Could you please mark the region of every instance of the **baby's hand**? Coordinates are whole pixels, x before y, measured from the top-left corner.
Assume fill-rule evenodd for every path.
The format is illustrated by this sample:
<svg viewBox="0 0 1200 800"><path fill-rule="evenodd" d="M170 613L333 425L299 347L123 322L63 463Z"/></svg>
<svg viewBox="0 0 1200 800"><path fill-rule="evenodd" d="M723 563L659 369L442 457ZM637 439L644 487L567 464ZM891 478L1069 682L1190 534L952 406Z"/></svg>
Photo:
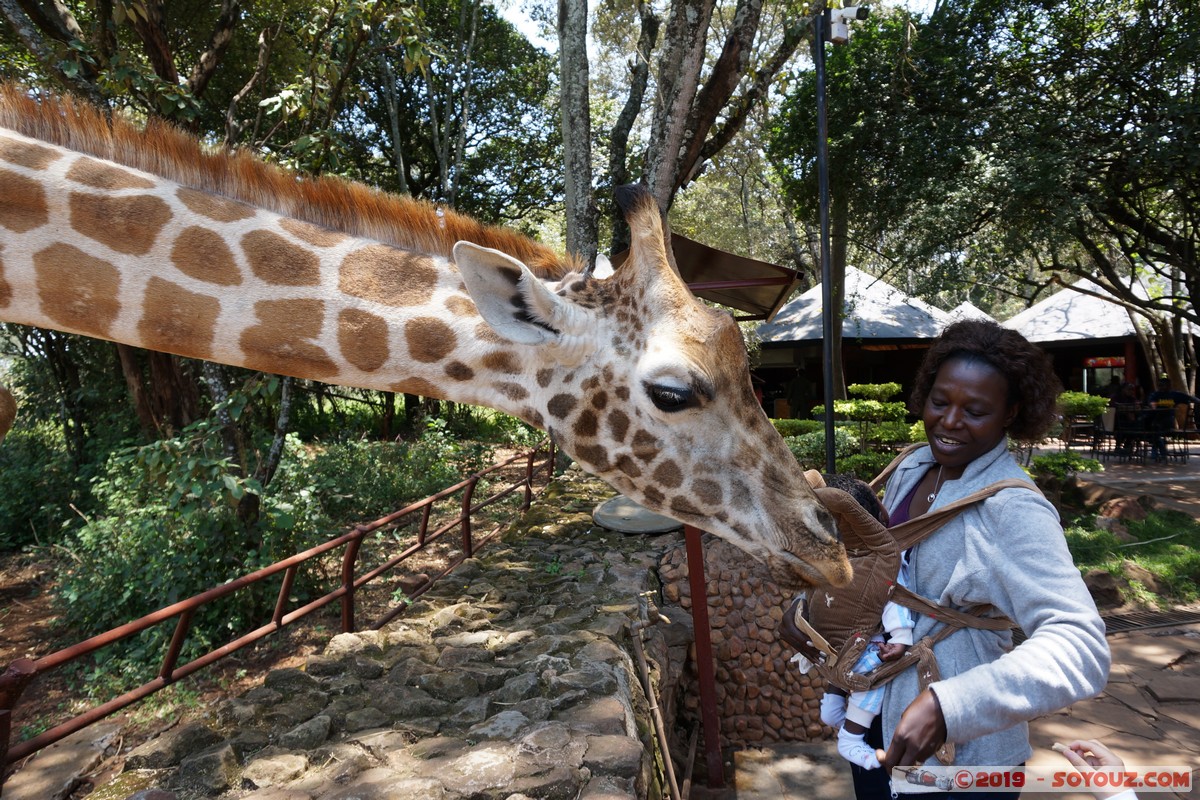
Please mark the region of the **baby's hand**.
<svg viewBox="0 0 1200 800"><path fill-rule="evenodd" d="M1060 753L1081 773L1099 770L1123 770L1124 766L1123 760L1103 745L1094 740L1076 740L1067 745L1056 742L1052 745L1052 749ZM1121 789L1112 790L1093 788L1093 793L1098 800L1103 800L1121 793Z"/></svg>
<svg viewBox="0 0 1200 800"><path fill-rule="evenodd" d="M880 659L885 662L895 661L901 657L908 649L908 645L904 644L889 642L878 644L879 655Z"/></svg>

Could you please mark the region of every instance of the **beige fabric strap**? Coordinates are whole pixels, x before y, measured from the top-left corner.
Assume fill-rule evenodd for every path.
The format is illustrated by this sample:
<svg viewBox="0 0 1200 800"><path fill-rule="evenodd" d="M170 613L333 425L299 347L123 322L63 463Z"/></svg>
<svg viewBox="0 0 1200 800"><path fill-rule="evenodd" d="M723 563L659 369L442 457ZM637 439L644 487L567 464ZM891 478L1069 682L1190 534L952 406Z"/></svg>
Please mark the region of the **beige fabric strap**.
<svg viewBox="0 0 1200 800"><path fill-rule="evenodd" d="M958 500L890 528L893 537L902 550L910 548L941 527L949 519L955 516L965 508L991 496L1004 489L1011 488L1019 488L1041 493L1037 487L1025 481L1011 478L995 482Z"/></svg>

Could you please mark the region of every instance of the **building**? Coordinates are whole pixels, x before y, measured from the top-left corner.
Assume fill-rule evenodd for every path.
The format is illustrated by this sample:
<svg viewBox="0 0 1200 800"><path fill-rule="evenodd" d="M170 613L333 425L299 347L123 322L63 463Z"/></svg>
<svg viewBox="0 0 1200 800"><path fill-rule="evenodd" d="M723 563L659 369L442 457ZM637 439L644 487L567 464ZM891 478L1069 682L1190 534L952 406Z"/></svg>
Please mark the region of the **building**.
<svg viewBox="0 0 1200 800"><path fill-rule="evenodd" d="M842 353L844 370L848 383L898 382L903 388L901 398L907 398L913 378L928 345L953 318L949 314L903 292L884 281L852 267L847 267L842 323ZM823 317L822 286L818 285L783 305L773 319L757 328L762 347L754 373L762 380L766 409L773 416L809 417L809 408L822 402L822 365Z"/></svg>

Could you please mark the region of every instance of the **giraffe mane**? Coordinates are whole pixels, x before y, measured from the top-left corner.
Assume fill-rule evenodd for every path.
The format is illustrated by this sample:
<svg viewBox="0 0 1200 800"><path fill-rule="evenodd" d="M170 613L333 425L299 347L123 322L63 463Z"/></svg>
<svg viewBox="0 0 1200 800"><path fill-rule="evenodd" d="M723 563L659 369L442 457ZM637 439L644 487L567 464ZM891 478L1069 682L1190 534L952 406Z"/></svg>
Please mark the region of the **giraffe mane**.
<svg viewBox="0 0 1200 800"><path fill-rule="evenodd" d="M81 100L70 98L34 98L12 84L0 84L0 124L23 135L151 174L203 192L219 195L265 210L348 234L427 254L449 257L456 241L465 240L510 254L542 277L559 277L582 268L581 264L524 235L502 227L486 225L463 214L421 200L392 194L336 176L309 177L263 161L245 149L226 151L206 146L193 136L164 121L151 119L142 127L117 114L110 116Z"/></svg>

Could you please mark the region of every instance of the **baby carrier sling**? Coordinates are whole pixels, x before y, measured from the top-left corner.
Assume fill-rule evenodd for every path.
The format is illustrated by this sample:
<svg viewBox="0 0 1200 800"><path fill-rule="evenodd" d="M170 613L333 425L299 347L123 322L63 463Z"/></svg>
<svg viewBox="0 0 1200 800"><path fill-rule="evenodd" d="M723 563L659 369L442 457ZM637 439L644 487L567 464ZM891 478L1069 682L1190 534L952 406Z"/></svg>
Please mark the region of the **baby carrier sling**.
<svg viewBox="0 0 1200 800"><path fill-rule="evenodd" d="M848 692L863 691L885 684L910 666L917 666L920 691L941 678L932 646L961 628L968 627L998 631L1014 627L1014 623L987 604L959 611L918 595L896 582L903 552L919 543L963 510L1004 489L1015 488L1038 491L1032 484L1016 479L1000 480L952 503L888 529L846 492L825 486L818 472L811 470L805 474L818 497L834 515L853 568L853 579L844 587L819 587L796 599L784 614L780 636L799 651L825 681ZM889 600L943 623L933 632L913 644L899 659L882 664L867 674L855 673L853 668L874 637L882 632L882 611ZM869 485L876 491L907 455L923 445L914 445L901 452ZM936 752L940 762L951 765L954 760L953 744L946 743Z"/></svg>

